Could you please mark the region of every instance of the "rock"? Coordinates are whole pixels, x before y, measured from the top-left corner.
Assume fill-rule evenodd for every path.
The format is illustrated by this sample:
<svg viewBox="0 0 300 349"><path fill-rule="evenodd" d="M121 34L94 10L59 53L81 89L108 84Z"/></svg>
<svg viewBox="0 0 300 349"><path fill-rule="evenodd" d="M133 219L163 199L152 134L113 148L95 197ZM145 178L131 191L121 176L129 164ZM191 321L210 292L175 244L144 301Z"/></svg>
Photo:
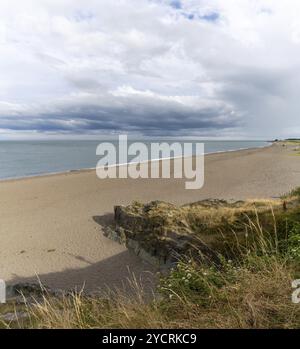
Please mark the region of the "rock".
<svg viewBox="0 0 300 349"><path fill-rule="evenodd" d="M8 313L1 315L0 314L0 319L6 322L11 322L18 321L20 320L29 318L29 314L25 312L17 312L13 313Z"/></svg>
<svg viewBox="0 0 300 349"><path fill-rule="evenodd" d="M176 263L178 258L195 256L212 259L218 264L219 260L216 250L224 247L224 233L228 239L236 237L229 228L234 226L236 234L241 232L240 238L244 239L244 227L249 218L256 217L257 212L266 212L270 210L270 201L231 201L208 199L178 207L172 204L161 201L155 201L145 204L135 202L128 206L115 206L114 211L115 225L106 232L106 236L113 240L125 245L137 255L151 264L158 266L164 266ZM282 209L282 202L273 200L272 205Z"/></svg>
<svg viewBox="0 0 300 349"><path fill-rule="evenodd" d="M201 249L203 253L211 257L216 258L215 254L204 244L200 242L187 219L187 214L183 207L187 207L187 205L180 207L160 201L153 201L145 205L135 202L131 205L127 206L117 206L114 208L115 216L115 227L108 232L106 232L106 236L125 245L137 255L149 263L156 266L162 266L171 265L177 262L179 256L188 255L192 254L195 250L194 245ZM209 208L227 204L222 200L206 200L200 203L202 208ZM199 202L189 206L189 208L199 205Z"/></svg>
<svg viewBox="0 0 300 349"><path fill-rule="evenodd" d="M124 228L118 227L117 226L115 230L110 227L106 227L105 229L105 233L104 235L112 240L117 242L120 244L125 244L126 242L126 236L123 229Z"/></svg>
<svg viewBox="0 0 300 349"><path fill-rule="evenodd" d="M7 301L9 302L13 302L18 305L27 303L30 304L35 304L38 302L42 302L44 296L62 297L71 295L72 293L71 291L56 289L52 289L47 286L36 283L15 283L17 284L8 285L6 289Z"/></svg>
<svg viewBox="0 0 300 349"><path fill-rule="evenodd" d="M16 283L18 284L8 285L7 288L7 298L22 296L26 297L27 296L40 296L46 293L50 293L52 292L50 288L46 286L41 286L40 284L34 283Z"/></svg>

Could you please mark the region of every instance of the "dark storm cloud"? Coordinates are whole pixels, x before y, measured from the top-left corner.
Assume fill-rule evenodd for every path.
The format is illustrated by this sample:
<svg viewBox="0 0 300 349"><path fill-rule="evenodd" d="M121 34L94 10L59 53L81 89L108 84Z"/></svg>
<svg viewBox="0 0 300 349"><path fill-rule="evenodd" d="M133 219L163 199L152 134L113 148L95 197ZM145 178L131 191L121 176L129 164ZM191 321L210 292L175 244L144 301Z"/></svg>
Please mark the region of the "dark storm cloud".
<svg viewBox="0 0 300 349"><path fill-rule="evenodd" d="M14 115L10 117L0 119L0 128L13 131L66 132L79 132L98 131L103 133L112 131L121 132L134 132L146 135L150 135L163 134L167 136L174 134L188 134L197 130L201 131L212 129L220 130L237 126L238 120L227 106L215 104L201 108L198 106L187 106L175 101L161 101L154 98L141 98L135 97L127 98L119 97L114 97L114 103L111 96L104 96L103 100L110 99L107 105L92 104L91 102L79 104L75 106L67 103L64 105L58 105L53 112L38 112L36 116L31 114L19 116Z"/></svg>

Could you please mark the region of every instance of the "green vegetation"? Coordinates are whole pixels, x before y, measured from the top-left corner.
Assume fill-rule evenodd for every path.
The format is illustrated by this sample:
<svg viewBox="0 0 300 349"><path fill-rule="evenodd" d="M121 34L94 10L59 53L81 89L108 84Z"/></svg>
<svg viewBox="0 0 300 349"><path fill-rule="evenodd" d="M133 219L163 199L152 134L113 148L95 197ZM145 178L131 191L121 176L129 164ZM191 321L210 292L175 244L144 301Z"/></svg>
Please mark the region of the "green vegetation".
<svg viewBox="0 0 300 349"><path fill-rule="evenodd" d="M242 202L231 204L221 201L200 202L178 208L165 203L159 203L146 206L136 203L126 209L135 214L137 226L141 228L141 217L153 220L153 225L157 238L163 241L164 234L171 230L186 234L189 230L218 254L218 260L203 257L202 245L194 245L192 253L187 253L167 275L161 275L153 298L149 299L135 278L131 281L135 296L129 296L121 292L111 292L105 297L87 297L81 293L59 298L45 295L42 300L35 304L26 306L30 318L21 324L7 324L5 326L49 328L300 328L300 306L291 302L291 281L300 277L300 187L280 200Z"/></svg>
<svg viewBox="0 0 300 349"><path fill-rule="evenodd" d="M288 138L290 139L286 139L279 142L282 143L289 144L293 145L297 145L300 144L300 139L296 138Z"/></svg>
<svg viewBox="0 0 300 349"><path fill-rule="evenodd" d="M290 139L286 139L286 141L296 143L300 143L300 139L298 138L288 138Z"/></svg>

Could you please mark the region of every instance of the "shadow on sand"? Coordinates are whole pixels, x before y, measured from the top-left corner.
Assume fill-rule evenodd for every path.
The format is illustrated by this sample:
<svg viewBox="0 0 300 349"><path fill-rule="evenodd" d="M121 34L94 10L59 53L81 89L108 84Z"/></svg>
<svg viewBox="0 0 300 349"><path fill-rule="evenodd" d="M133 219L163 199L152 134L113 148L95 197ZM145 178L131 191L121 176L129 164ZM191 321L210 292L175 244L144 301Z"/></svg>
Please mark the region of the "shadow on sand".
<svg viewBox="0 0 300 349"><path fill-rule="evenodd" d="M13 279L9 281L9 284L33 282L38 282L38 279L43 284L55 289L74 289L81 290L83 286L85 292L95 292L107 289L122 289L127 292L131 289L130 282L134 276L140 285L145 289L153 289L155 282L155 274L157 270L150 265L144 262L132 252L126 250L113 256L98 262L94 263L86 259L86 257L74 255L69 255L86 264L86 267L70 269L51 273L31 276L26 278L14 275ZM107 215L93 217L94 221L101 226L100 234L105 233L105 229L113 223L113 214L105 214Z"/></svg>

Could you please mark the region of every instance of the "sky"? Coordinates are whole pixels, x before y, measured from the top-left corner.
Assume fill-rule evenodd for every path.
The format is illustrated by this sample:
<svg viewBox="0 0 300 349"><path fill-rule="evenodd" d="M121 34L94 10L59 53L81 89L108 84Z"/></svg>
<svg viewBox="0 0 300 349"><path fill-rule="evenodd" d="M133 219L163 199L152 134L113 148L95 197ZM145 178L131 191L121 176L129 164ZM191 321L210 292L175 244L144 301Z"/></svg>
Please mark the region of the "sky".
<svg viewBox="0 0 300 349"><path fill-rule="evenodd" d="M264 139L300 137L300 1L295 0L75 0L1 0L0 9L0 139L37 138L85 138L120 134L137 135L148 137L196 137L232 139Z"/></svg>

